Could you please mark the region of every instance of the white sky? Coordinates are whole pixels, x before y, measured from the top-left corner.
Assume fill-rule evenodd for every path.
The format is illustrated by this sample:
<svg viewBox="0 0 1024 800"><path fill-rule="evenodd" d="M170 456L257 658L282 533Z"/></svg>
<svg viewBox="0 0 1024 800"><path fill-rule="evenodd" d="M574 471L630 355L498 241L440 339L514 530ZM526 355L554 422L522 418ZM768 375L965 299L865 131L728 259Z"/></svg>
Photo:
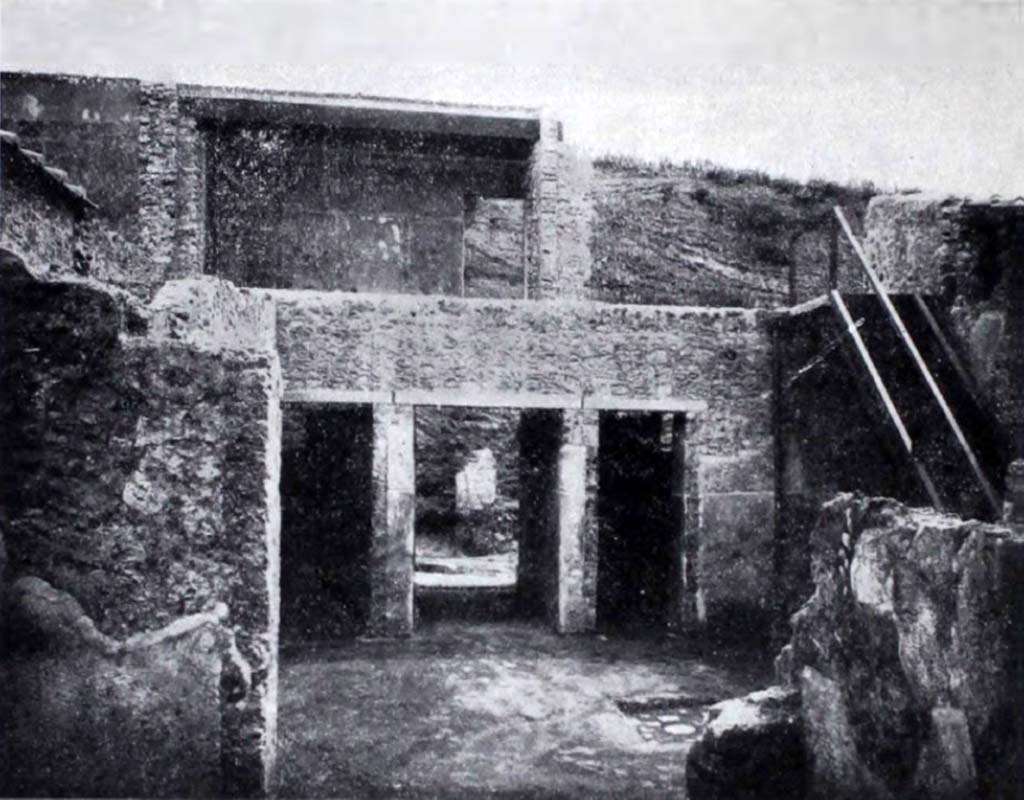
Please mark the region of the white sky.
<svg viewBox="0 0 1024 800"><path fill-rule="evenodd" d="M984 194L1024 195L1024 0L491 0L0 0L0 64L7 68L384 95L465 102L546 106L565 121L567 137L592 154L615 152L651 158L702 159L799 178L870 179L887 189L896 186Z"/></svg>

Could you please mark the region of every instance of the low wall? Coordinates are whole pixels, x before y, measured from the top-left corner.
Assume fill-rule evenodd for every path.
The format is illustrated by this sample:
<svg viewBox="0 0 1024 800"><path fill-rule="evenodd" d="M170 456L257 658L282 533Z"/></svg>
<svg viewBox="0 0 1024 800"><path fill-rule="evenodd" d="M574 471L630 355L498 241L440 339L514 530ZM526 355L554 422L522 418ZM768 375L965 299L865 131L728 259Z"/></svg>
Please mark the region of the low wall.
<svg viewBox="0 0 1024 800"><path fill-rule="evenodd" d="M793 637L776 662L782 679L801 688L805 737L812 760L812 796L836 798L1018 798L1024 754L1024 638L1024 604L1020 588L1024 575L1024 532L905 506L893 500L840 495L825 505L810 542L815 593L792 619Z"/></svg>

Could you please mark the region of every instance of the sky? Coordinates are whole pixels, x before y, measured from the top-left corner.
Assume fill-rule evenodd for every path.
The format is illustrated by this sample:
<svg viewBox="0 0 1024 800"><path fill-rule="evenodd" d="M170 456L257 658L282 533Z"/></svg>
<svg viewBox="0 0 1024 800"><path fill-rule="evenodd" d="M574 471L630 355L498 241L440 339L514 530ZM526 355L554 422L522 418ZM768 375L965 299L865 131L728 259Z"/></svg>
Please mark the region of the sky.
<svg viewBox="0 0 1024 800"><path fill-rule="evenodd" d="M883 189L914 188L964 194L1024 195L1024 0L501 0L0 0L0 66L6 69L112 75L224 85L334 92L544 108L564 121L567 139L591 156L612 153L656 160L703 160L800 179L815 177L848 182L871 180Z"/></svg>

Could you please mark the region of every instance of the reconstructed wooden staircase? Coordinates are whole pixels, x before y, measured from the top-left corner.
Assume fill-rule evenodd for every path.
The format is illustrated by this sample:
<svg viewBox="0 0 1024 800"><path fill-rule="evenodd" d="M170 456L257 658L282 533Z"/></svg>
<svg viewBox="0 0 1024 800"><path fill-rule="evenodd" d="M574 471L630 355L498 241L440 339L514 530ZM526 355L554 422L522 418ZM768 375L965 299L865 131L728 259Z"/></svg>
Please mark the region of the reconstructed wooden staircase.
<svg viewBox="0 0 1024 800"><path fill-rule="evenodd" d="M804 305L811 310L827 305L831 307L841 350L862 391L860 399L874 417L887 445L915 476L923 494L935 508L984 519L999 519L1002 514L1002 480L1008 461L1006 442L1000 437L995 417L988 411L941 318L921 295L890 296L878 277L839 207L835 213L874 294L846 296L837 289L834 275L828 296Z"/></svg>

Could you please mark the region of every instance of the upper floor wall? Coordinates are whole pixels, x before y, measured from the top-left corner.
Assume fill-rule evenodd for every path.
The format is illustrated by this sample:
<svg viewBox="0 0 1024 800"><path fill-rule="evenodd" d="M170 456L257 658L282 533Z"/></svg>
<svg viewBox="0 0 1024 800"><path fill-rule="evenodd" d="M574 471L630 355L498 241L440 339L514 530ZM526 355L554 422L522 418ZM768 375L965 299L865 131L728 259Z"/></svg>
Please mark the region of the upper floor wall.
<svg viewBox="0 0 1024 800"><path fill-rule="evenodd" d="M211 273L248 286L522 298L525 294L532 157L540 135L540 121L533 112L288 93L251 92L76 76L4 73L0 78L2 124L51 159L67 165L90 188L99 208L81 234L83 248L92 255L92 275L149 297L168 279Z"/></svg>
<svg viewBox="0 0 1024 800"><path fill-rule="evenodd" d="M464 296L474 291L481 262L466 255L466 236L471 230L486 244L502 232L477 224L479 206L499 199L511 205L512 234L522 239L530 141L324 127L290 127L248 124L212 126L207 135L208 225L205 270L243 286ZM522 244L507 256L511 266L502 273L505 285L523 295Z"/></svg>
<svg viewBox="0 0 1024 800"><path fill-rule="evenodd" d="M770 307L802 301L822 292L827 281L832 203L844 204L856 225L870 192L818 184L807 186L734 173L581 158L563 141L560 124L529 110L480 108L321 95L144 83L136 80L7 73L0 76L2 124L80 178L100 206L91 225L82 228L83 248L92 253L91 274L149 297L166 280L208 273L248 286L521 299L565 299L638 304Z"/></svg>

